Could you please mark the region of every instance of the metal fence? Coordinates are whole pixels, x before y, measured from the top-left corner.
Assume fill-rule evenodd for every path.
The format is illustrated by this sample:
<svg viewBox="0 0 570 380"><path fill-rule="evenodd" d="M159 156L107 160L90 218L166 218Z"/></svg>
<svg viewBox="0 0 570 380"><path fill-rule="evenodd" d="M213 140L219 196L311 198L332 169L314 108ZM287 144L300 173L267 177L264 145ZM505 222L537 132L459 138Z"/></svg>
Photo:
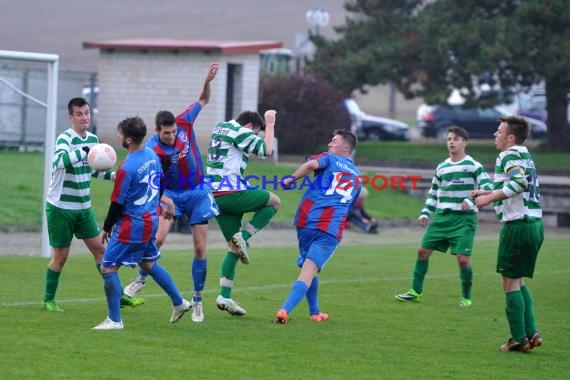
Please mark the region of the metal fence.
<svg viewBox="0 0 570 380"><path fill-rule="evenodd" d="M44 65L0 60L0 148L15 148L21 150L40 149L44 146L46 109L44 105L47 97L47 74ZM67 104L69 99L90 93L84 89L94 88L96 81L96 73L63 71L59 73L57 121L57 135L69 127ZM94 97L86 96L88 101L92 100L91 106L95 110ZM92 126L94 123L94 115L92 115ZM94 91L90 92L95 95Z"/></svg>

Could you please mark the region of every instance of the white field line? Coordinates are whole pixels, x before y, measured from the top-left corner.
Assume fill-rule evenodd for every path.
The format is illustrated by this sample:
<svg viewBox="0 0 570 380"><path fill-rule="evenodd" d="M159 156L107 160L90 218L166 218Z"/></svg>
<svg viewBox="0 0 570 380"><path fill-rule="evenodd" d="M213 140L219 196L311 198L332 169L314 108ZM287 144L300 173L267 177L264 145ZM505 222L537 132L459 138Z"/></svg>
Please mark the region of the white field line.
<svg viewBox="0 0 570 380"><path fill-rule="evenodd" d="M375 278L367 278L332 280L320 280L319 284L323 285L330 284L371 283L378 282L388 282L411 281L411 275L405 276L387 276ZM289 289L294 279L292 279L292 282L287 284L272 284L260 286L242 287L233 288L235 292L252 292L279 289ZM56 303L61 304L101 302L107 299L103 297L97 297L93 298L58 298ZM44 302L36 301L25 301L27 302L4 303L0 303L0 307L17 307L35 305L41 306ZM427 275L425 280L448 280L457 278L457 273L451 274L443 274ZM534 275L547 275L566 274L570 273L570 270L563 270L544 272L536 271ZM145 293L140 296L143 298L157 298L167 296L162 292L154 294ZM477 277L485 277L493 275L498 276L496 272L478 272ZM218 294L218 288L214 289L204 290L202 294ZM184 290L181 294L192 294L192 290Z"/></svg>

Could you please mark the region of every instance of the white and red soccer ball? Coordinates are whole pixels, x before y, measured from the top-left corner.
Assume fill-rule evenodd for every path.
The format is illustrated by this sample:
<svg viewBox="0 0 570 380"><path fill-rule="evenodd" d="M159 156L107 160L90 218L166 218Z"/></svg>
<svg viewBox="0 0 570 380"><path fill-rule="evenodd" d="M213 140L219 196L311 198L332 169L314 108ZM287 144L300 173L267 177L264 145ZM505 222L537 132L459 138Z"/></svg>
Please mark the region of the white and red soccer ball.
<svg viewBox="0 0 570 380"><path fill-rule="evenodd" d="M111 169L115 165L117 158L116 153L112 146L104 143L100 143L90 148L88 155L88 162L91 168L97 171L107 171Z"/></svg>

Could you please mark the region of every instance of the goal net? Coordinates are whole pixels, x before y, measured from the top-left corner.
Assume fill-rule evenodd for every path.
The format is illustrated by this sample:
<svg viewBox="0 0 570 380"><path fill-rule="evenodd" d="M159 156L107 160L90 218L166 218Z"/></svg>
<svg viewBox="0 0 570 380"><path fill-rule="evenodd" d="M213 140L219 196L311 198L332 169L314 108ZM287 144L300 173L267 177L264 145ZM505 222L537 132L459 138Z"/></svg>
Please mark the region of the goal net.
<svg viewBox="0 0 570 380"><path fill-rule="evenodd" d="M0 60L15 61L20 61L45 64L47 65L47 95L46 99L38 99L14 85L8 80L0 76L0 86L18 94L25 98L27 102L32 102L44 108L46 112L45 123L45 134L43 139L44 161L43 191L42 216L42 228L41 247L38 253L45 257L51 256L51 251L47 231L47 223L44 208L49 181L51 174L51 165L56 135L57 111L58 80L59 70L59 56L54 54L0 50ZM8 179L11 174L19 174L31 176L37 176L38 172L27 173L16 165L14 170L19 170L19 173L4 173ZM12 197L19 197L18 190L14 189ZM9 204L9 198L5 201ZM18 213L17 208L13 212ZM31 254L35 254L32 249Z"/></svg>

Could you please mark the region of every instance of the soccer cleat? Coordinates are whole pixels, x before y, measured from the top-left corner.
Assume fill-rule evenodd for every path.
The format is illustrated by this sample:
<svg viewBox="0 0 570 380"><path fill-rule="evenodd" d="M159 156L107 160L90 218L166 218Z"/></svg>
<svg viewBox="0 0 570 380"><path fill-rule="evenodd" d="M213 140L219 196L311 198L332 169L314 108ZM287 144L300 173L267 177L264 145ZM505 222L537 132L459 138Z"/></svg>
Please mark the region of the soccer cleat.
<svg viewBox="0 0 570 380"><path fill-rule="evenodd" d="M396 295L395 294L395 299L396 299L403 302L408 301L420 302L422 298L422 293L418 293L413 289L411 289L407 292L402 294Z"/></svg>
<svg viewBox="0 0 570 380"><path fill-rule="evenodd" d="M129 297L128 295L124 294L121 297L120 306L121 308L128 307L137 307L144 304L145 300L142 298Z"/></svg>
<svg viewBox="0 0 570 380"><path fill-rule="evenodd" d="M532 347L528 340L526 338L521 342L514 341L513 338L510 338L507 343L502 345L501 347L501 351L504 352L528 352Z"/></svg>
<svg viewBox="0 0 570 380"><path fill-rule="evenodd" d="M532 334L528 339L531 347L529 348L532 349L540 346L543 344L543 340L541 336L538 332L536 332Z"/></svg>
<svg viewBox="0 0 570 380"><path fill-rule="evenodd" d="M230 298L226 298L220 295L216 298L216 302L218 309L227 311L229 313L234 316L242 316L246 314L246 310L239 306L234 300Z"/></svg>
<svg viewBox="0 0 570 380"><path fill-rule="evenodd" d="M43 304L42 309L45 310L52 312L63 312L64 310L53 300L48 300L50 301L45 301Z"/></svg>
<svg viewBox="0 0 570 380"><path fill-rule="evenodd" d="M173 310L172 315L170 319L170 323L175 323L179 320L181 319L184 314L192 309L192 304L190 301L183 299L183 301L181 305L177 306L173 306Z"/></svg>
<svg viewBox="0 0 570 380"><path fill-rule="evenodd" d="M288 316L288 315L285 309L280 309L277 313L274 320L274 323L283 324L287 323L289 319Z"/></svg>
<svg viewBox="0 0 570 380"><path fill-rule="evenodd" d="M468 307L472 305L472 300L467 298L462 298L459 305L461 307Z"/></svg>
<svg viewBox="0 0 570 380"><path fill-rule="evenodd" d="M327 313L319 312L319 314L311 315L310 318L311 321L318 322L326 321L329 319L329 315Z"/></svg>
<svg viewBox="0 0 570 380"><path fill-rule="evenodd" d="M238 250L239 256L241 262L246 265L250 263L248 253L248 245L243 236L241 232L238 232L233 235L231 240Z"/></svg>
<svg viewBox="0 0 570 380"><path fill-rule="evenodd" d="M125 294L130 297L135 297L137 293L139 293L145 285L146 283L141 281L137 279L138 280L136 280L132 282L124 288L124 294Z"/></svg>
<svg viewBox="0 0 570 380"><path fill-rule="evenodd" d="M124 328L123 323L122 321L117 322L113 321L108 317L106 319L99 324L92 328L94 330L121 330Z"/></svg>
<svg viewBox="0 0 570 380"><path fill-rule="evenodd" d="M198 323L203 322L204 318L202 301L196 301L192 300L192 321Z"/></svg>

